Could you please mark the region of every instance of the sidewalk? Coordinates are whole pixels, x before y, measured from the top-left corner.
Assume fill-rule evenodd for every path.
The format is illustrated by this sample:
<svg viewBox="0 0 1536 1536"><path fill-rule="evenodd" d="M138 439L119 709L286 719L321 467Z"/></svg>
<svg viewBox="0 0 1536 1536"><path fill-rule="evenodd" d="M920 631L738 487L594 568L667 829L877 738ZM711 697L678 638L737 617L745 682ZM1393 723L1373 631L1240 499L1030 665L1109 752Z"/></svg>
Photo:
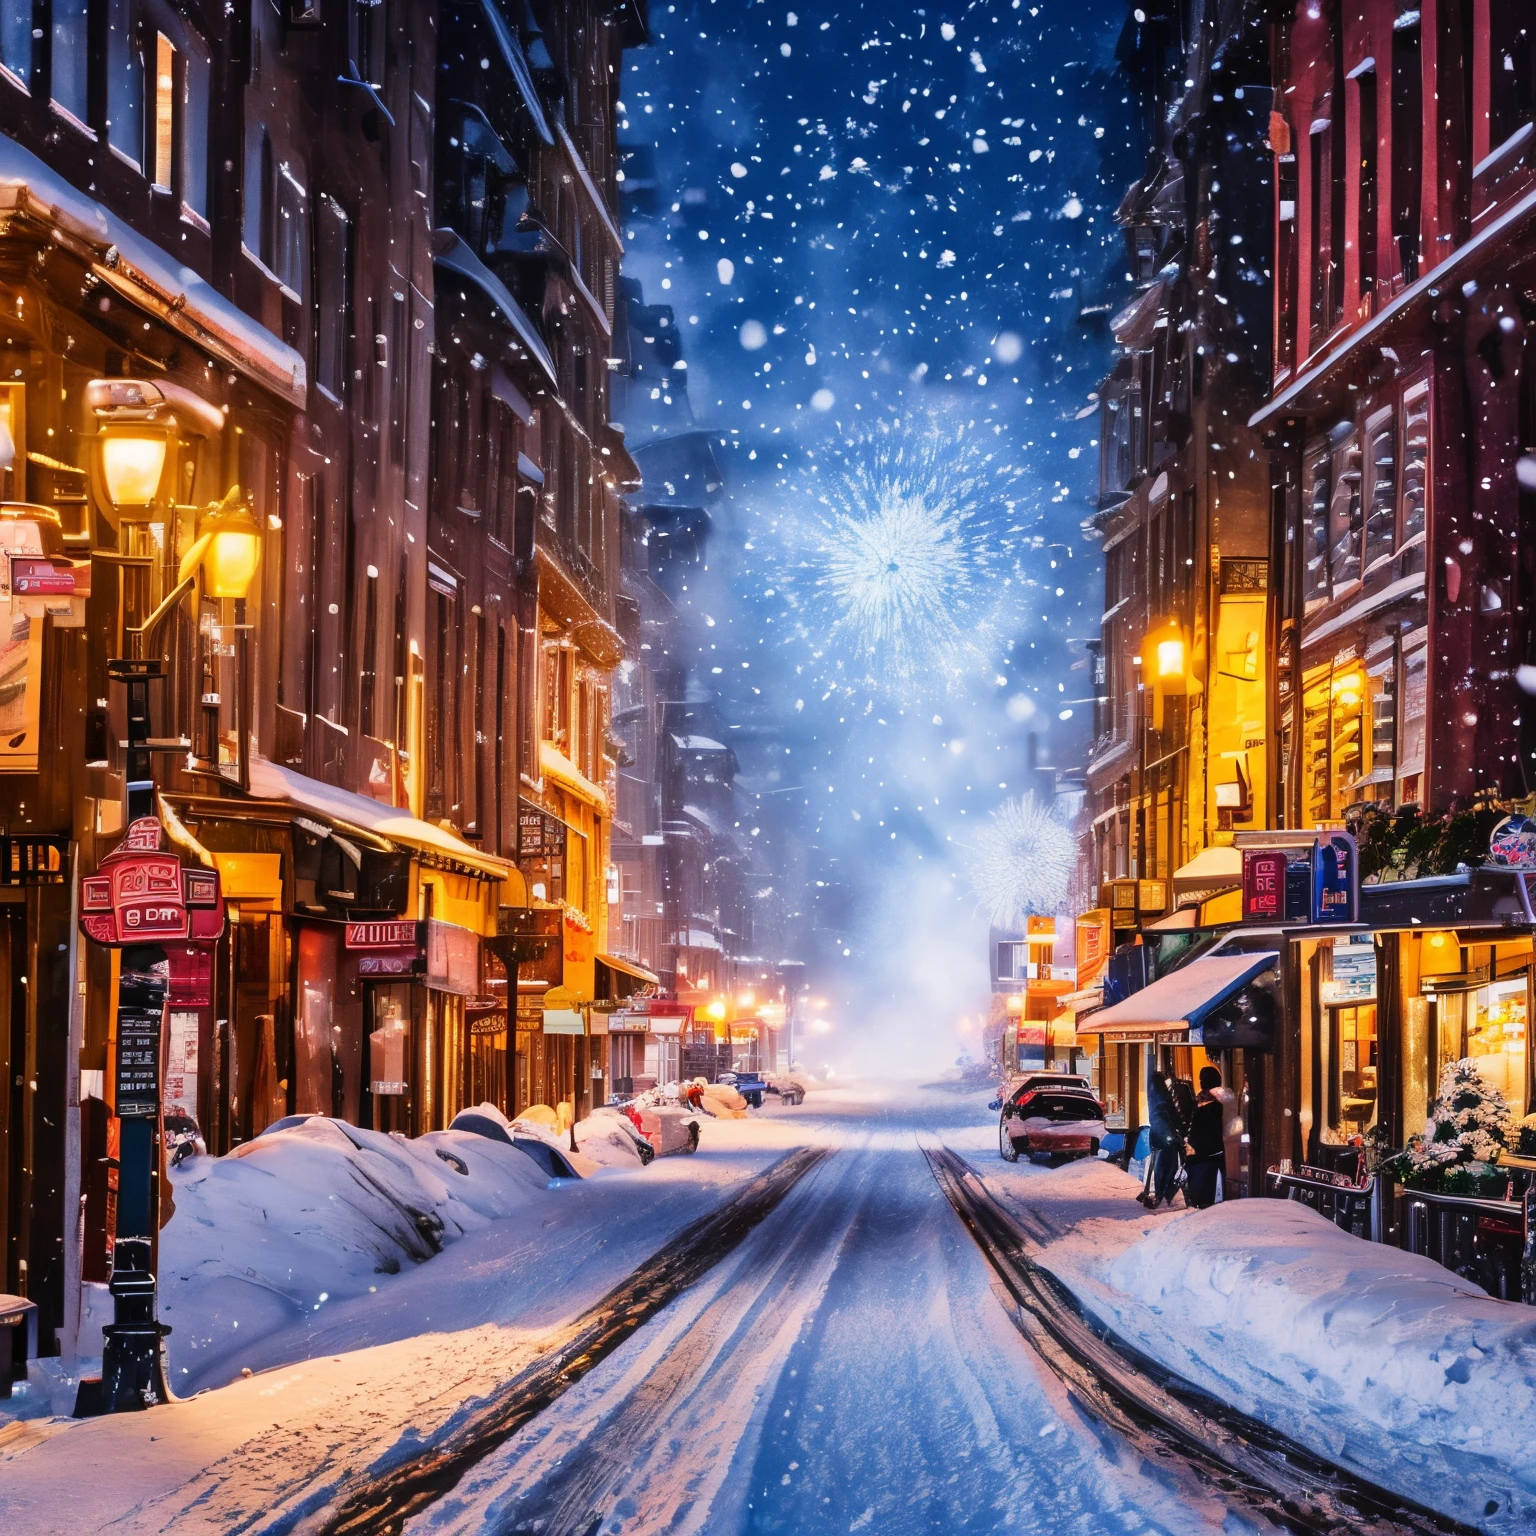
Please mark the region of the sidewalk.
<svg viewBox="0 0 1536 1536"><path fill-rule="evenodd" d="M607 1168L580 1182L529 1178L527 1154L466 1133L446 1132L395 1144L404 1164L391 1191L397 1198L413 1164L425 1189L439 1168L440 1197L424 1214L443 1223L440 1252L419 1262L398 1262L412 1246L411 1224L380 1189L348 1187L359 1160L340 1155L327 1128L290 1134L280 1157L213 1160L178 1186L178 1213L167 1230L162 1284L174 1382L219 1386L150 1413L81 1421L60 1417L0 1420L0 1529L40 1533L96 1530L210 1532L283 1525L358 1466L385 1467L431 1439L532 1358L552 1331L593 1304L680 1230L807 1136L795 1117L769 1113L746 1122L706 1121L699 1153L662 1158L630 1173ZM439 1147L467 1163L467 1176L436 1156Z"/></svg>
<svg viewBox="0 0 1536 1536"><path fill-rule="evenodd" d="M955 1145L1041 1247L1035 1257L1124 1339L1214 1395L1379 1483L1490 1532L1529 1530L1536 1521L1536 1466L1530 1455L1530 1426L1536 1422L1536 1308L1503 1302L1427 1259L1356 1239L1298 1203L1264 1199L1230 1202L1205 1211L1146 1212L1134 1199L1140 1184L1109 1163L1082 1162L1055 1169L998 1160L992 1127Z"/></svg>

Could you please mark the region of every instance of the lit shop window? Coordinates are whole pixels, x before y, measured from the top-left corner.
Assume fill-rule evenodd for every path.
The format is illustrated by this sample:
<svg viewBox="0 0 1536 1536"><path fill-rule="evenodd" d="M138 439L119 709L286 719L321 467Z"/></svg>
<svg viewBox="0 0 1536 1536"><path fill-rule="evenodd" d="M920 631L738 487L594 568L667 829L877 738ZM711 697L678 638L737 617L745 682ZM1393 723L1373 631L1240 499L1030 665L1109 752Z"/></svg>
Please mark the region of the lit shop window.
<svg viewBox="0 0 1536 1536"><path fill-rule="evenodd" d="M153 108L153 140L152 147L153 179L156 186L168 190L173 189L174 167L174 104L176 61L176 50L165 34L156 34L156 45Z"/></svg>
<svg viewBox="0 0 1536 1536"><path fill-rule="evenodd" d="M1511 979L1495 982L1473 994L1466 1024L1466 1054L1475 1061L1485 1081L1503 1095L1516 1120L1526 1113L1527 979L1524 973Z"/></svg>

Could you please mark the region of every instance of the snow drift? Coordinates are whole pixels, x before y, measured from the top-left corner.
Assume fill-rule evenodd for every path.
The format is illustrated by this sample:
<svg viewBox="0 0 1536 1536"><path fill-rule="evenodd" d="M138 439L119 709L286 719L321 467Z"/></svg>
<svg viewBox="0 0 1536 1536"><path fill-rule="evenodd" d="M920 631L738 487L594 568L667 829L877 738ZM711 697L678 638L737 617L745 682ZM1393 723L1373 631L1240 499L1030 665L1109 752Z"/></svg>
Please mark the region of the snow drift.
<svg viewBox="0 0 1536 1536"><path fill-rule="evenodd" d="M1135 1181L1100 1162L1032 1177L1028 1205L1062 1235L1046 1247L1040 1260L1124 1338L1205 1389L1378 1482L1489 1531L1529 1529L1536 1520L1536 1467L1529 1455L1529 1426L1536 1421L1536 1308L1500 1301L1429 1259L1355 1238L1299 1203L1262 1199L1228 1202L1206 1210L1150 1217L1134 1206Z"/></svg>
<svg viewBox="0 0 1536 1536"><path fill-rule="evenodd" d="M258 1137L229 1158L196 1157L172 1172L176 1213L161 1236L161 1316L173 1326L177 1382L204 1375L222 1356L335 1301L376 1289L378 1278L430 1257L465 1234L526 1209L551 1180L524 1151L463 1131L436 1132L411 1140L316 1116L297 1126Z"/></svg>

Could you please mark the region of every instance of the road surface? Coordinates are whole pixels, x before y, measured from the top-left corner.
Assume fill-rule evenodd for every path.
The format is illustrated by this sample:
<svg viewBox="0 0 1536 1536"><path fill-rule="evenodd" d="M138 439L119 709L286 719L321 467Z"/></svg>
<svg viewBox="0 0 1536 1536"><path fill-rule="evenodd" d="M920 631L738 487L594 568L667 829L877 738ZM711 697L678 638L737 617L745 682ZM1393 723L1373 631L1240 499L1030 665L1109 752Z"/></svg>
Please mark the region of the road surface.
<svg viewBox="0 0 1536 1536"><path fill-rule="evenodd" d="M1252 1525L1161 1474L1083 1419L1022 1342L993 1292L985 1263L935 1184L918 1143L924 1135L978 1145L976 1096L929 1093L846 1100L840 1110L819 1095L797 1112L807 1135L837 1148L731 1256L406 1528L413 1532L581 1533L859 1532L895 1536L918 1532L1133 1533L1254 1529Z"/></svg>

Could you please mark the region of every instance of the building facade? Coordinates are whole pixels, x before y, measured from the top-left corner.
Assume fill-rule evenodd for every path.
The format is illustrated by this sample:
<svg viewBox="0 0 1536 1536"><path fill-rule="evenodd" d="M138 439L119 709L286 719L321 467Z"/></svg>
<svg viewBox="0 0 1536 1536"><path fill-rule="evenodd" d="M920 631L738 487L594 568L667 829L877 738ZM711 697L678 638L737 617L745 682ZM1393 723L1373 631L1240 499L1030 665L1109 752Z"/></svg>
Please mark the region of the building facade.
<svg viewBox="0 0 1536 1536"><path fill-rule="evenodd" d="M104 859L124 842L129 779L151 794L153 840L221 890L225 921L218 941L165 945L168 1001L157 1070L161 1137L228 1152L284 1116L317 1113L415 1135L484 1100L509 1113L539 1101L578 1116L609 1090L602 1008L655 976L608 951L618 745L610 728L612 675L624 652L620 572L623 499L640 474L610 418L609 371L620 259L615 142L620 55L646 36L636 5L287 5L198 12L145 0L92 7L56 3L0 25L0 262L9 364L0 401L6 744L0 751L0 905L6 922L0 1029L0 1289L37 1303L41 1352L73 1349L84 1287L109 1279L119 1188L119 1103L131 1054L119 1039L119 952L83 937L76 920ZM148 673L149 716L129 718L131 662ZM147 736L152 787L124 744Z"/></svg>

